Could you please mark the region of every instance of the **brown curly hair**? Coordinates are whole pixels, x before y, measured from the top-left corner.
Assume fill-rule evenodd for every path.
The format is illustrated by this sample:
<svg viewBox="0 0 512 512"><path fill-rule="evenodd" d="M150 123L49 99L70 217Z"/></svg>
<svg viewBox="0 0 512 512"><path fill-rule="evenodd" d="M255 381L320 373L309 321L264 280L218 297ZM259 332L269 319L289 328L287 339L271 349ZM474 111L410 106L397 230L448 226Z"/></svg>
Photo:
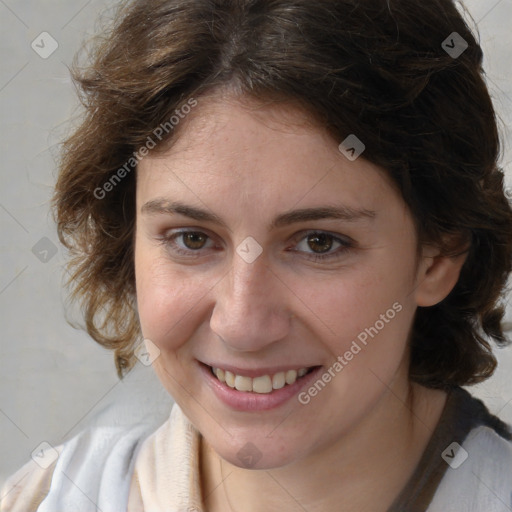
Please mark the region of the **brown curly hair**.
<svg viewBox="0 0 512 512"><path fill-rule="evenodd" d="M94 41L89 65L81 67L75 63L73 74L85 111L82 123L64 143L53 207L61 241L70 251L72 298L81 303L87 331L99 344L114 350L117 370L120 377L134 365L134 347L141 339L135 296L133 249L137 152L154 136L154 129L178 114L183 105L217 88L231 87L247 97L291 101L310 111L338 142L353 132L366 144L364 158L388 170L415 218L420 241L438 244L448 255L460 251L460 244L446 244L457 235L471 244L456 288L440 304L417 310L411 334L410 379L428 386L441 388L478 382L492 375L496 364L489 341L506 344L501 325L503 313L500 301L511 266L512 212L503 190L503 172L498 168L499 137L492 103L483 77L482 50L452 0L321 0L137 0L121 4L112 28ZM463 39L468 45L457 57L446 51L446 40L450 49ZM172 141L179 130L169 129L161 143Z"/></svg>

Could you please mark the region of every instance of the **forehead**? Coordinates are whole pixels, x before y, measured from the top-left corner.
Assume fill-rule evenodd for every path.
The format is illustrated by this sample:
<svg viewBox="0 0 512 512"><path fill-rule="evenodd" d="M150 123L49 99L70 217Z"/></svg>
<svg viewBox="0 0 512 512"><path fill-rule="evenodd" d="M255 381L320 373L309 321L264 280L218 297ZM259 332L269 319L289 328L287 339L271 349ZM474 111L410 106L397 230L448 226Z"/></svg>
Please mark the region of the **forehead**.
<svg viewBox="0 0 512 512"><path fill-rule="evenodd" d="M167 192L174 199L185 197L195 201L202 200L207 204L216 197L225 202L228 196L231 208L238 204L239 211L247 211L250 202L269 205L280 201L291 207L297 204L342 202L349 207L359 207L361 202L377 203L383 199L400 201L385 171L361 157L352 163L338 149L338 142L306 112L291 104L258 102L218 96L200 99L196 108L183 121L171 146L156 154L151 154L139 164L137 194L141 201Z"/></svg>
<svg viewBox="0 0 512 512"><path fill-rule="evenodd" d="M217 162L225 166L225 162L231 163L231 171L246 175L242 167L251 169L270 156L280 165L287 159L292 160L323 147L333 147L334 142L325 129L308 113L294 104L272 101L265 102L247 97L237 97L220 93L199 99L197 107L180 122L170 146L160 153L161 157L170 156L175 160L193 161L206 161L211 168ZM330 161L334 163L332 152L323 152L322 162Z"/></svg>

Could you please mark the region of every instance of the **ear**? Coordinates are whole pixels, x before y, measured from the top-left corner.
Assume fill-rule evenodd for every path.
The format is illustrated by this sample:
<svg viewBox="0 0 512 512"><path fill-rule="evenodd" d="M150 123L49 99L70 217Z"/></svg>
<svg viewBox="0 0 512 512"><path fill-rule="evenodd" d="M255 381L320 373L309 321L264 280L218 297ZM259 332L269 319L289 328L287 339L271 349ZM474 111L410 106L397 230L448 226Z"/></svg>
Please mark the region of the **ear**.
<svg viewBox="0 0 512 512"><path fill-rule="evenodd" d="M467 250L454 256L441 255L441 250L437 247L427 245L422 248L422 252L418 266L415 294L416 302L418 306L427 307L437 304L447 297L457 283L461 269L467 257Z"/></svg>

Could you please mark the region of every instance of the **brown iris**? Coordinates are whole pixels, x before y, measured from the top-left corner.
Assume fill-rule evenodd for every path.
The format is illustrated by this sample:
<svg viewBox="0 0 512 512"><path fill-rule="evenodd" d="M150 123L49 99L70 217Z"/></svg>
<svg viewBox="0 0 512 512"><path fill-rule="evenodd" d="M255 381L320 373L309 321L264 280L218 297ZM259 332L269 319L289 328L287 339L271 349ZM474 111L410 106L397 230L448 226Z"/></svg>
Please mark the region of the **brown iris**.
<svg viewBox="0 0 512 512"><path fill-rule="evenodd" d="M183 244L189 249L193 250L197 250L203 248L207 240L207 236L201 233L197 232L188 232L182 234Z"/></svg>
<svg viewBox="0 0 512 512"><path fill-rule="evenodd" d="M332 247L333 243L333 239L331 235L320 233L316 233L314 234L308 235L307 240L308 245L314 252L319 253L324 253L329 251Z"/></svg>

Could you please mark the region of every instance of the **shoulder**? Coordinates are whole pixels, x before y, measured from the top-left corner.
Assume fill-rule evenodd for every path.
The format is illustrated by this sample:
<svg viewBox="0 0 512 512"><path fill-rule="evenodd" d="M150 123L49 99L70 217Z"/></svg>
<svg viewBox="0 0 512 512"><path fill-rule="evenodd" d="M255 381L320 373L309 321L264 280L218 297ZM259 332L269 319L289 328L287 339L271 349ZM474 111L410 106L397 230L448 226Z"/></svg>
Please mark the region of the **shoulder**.
<svg viewBox="0 0 512 512"><path fill-rule="evenodd" d="M28 512L35 511L46 496L50 487L51 480L55 467L57 459L55 458L49 465L45 464L42 466L31 460L24 465L7 479L0 492L0 512ZM63 445L54 448L59 456L62 451Z"/></svg>
<svg viewBox="0 0 512 512"><path fill-rule="evenodd" d="M34 511L51 512L58 510L95 510L101 499L106 503L119 499L123 494L127 495L130 481L130 473L133 467L137 450L144 440L155 429L153 424L139 424L132 426L97 426L86 429L61 445L49 448L45 458L47 463L40 465L35 461L35 457L16 472L4 484L0 498L0 512L30 512Z"/></svg>
<svg viewBox="0 0 512 512"><path fill-rule="evenodd" d="M454 444L449 446L442 455L448 465L444 476L440 483L429 508L427 512L456 512L463 510L470 512L510 512L512 505L512 442L510 438L504 437L492 427L487 425L482 425L471 430L462 445Z"/></svg>

